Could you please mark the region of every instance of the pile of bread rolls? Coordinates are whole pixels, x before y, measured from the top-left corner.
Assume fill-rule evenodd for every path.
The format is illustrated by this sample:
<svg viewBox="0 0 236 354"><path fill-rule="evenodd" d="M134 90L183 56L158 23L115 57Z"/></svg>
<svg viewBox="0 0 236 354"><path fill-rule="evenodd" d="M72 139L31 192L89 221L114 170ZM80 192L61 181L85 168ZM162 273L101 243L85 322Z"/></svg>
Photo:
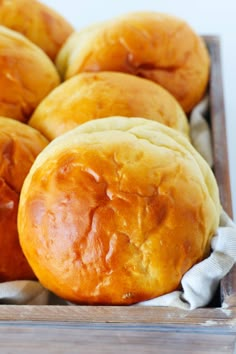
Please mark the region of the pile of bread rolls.
<svg viewBox="0 0 236 354"><path fill-rule="evenodd" d="M78 31L65 19L53 10L36 0L2 0L0 6L0 281L37 279L43 286L62 298L78 304L127 305L150 299L178 289L183 275L195 264L209 255L211 240L219 224L220 204L217 182L209 166L192 145L189 135L188 115L205 94L209 80L210 58L203 40L181 19L161 13L149 12L130 13Z"/></svg>

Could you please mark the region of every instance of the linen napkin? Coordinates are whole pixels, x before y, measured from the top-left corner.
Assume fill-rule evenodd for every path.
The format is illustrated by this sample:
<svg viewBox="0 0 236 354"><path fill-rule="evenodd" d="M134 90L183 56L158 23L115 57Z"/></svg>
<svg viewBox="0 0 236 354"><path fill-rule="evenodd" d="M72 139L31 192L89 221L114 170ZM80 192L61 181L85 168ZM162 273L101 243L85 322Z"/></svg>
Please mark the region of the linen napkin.
<svg viewBox="0 0 236 354"><path fill-rule="evenodd" d="M30 281L21 280L17 281L12 281L0 283L0 304L10 304L23 305L21 304L30 305L43 305L48 303L48 299L49 293L38 281Z"/></svg>
<svg viewBox="0 0 236 354"><path fill-rule="evenodd" d="M137 304L134 306L172 306L187 310L191 310L196 308L203 307L209 304L213 297L221 279L227 274L236 262L236 226L232 220L223 210L220 219L220 225L215 236L213 238L211 244L212 251L209 257L192 267L183 277L181 283L183 291L175 291L165 295L146 301Z"/></svg>
<svg viewBox="0 0 236 354"><path fill-rule="evenodd" d="M195 106L191 113L189 122L190 126L190 136L192 144L196 149L208 163L213 168L213 158L212 147L211 134L209 126L206 117L208 112L209 104L209 97L205 95L205 97L199 104Z"/></svg>

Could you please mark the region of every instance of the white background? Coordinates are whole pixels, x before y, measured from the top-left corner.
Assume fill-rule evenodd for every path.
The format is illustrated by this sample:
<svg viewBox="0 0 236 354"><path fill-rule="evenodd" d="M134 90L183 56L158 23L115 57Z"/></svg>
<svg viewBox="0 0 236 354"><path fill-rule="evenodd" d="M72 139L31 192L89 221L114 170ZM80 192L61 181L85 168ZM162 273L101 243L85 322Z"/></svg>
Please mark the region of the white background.
<svg viewBox="0 0 236 354"><path fill-rule="evenodd" d="M227 132L228 152L230 167L230 173L234 220L236 220L236 116L236 0L199 0L195 1L185 0L82 0L41 0L45 3L59 12L72 23L77 30L91 24L105 19L109 19L117 15L136 10L150 10L168 13L179 17L187 21L196 32L200 34L204 34L219 35L221 42L221 53L226 120Z"/></svg>

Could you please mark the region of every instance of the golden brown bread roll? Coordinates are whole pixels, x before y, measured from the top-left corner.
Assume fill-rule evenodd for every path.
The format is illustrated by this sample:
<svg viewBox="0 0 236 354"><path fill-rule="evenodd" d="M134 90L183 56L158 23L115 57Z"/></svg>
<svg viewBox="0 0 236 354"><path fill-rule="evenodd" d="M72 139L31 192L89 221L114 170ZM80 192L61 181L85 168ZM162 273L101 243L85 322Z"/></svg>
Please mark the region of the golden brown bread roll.
<svg viewBox="0 0 236 354"><path fill-rule="evenodd" d="M48 141L36 130L18 121L3 117L0 117L0 282L7 281L25 279L33 279L35 276L24 256L19 243L17 228L17 217L19 197L23 182L35 158L42 149L47 145Z"/></svg>
<svg viewBox="0 0 236 354"><path fill-rule="evenodd" d="M0 24L23 34L43 50L53 61L62 45L73 31L73 26L55 11L37 0L0 0Z"/></svg>
<svg viewBox="0 0 236 354"><path fill-rule="evenodd" d="M22 35L1 25L0 27L0 111L0 115L6 116L24 122L26 122L33 111L42 99L54 88L60 83L59 75L54 65L45 53L38 47Z"/></svg>
<svg viewBox="0 0 236 354"><path fill-rule="evenodd" d="M89 120L117 115L126 116L138 116L155 120L174 128L188 135L189 129L187 117L181 107L172 95L162 87L148 80L133 76L128 74L113 72L102 72L98 73L82 73L77 75L59 86L55 89L39 104L29 122L31 126L37 129L50 140L51 140L64 133Z"/></svg>
<svg viewBox="0 0 236 354"><path fill-rule="evenodd" d="M92 26L79 32L73 33L68 39L59 52L56 62L58 69L66 80L79 72L88 71L116 71L125 72L143 77L157 82L173 94L181 104L185 112L189 112L201 99L206 89L209 73L209 56L203 40L195 33L187 23L180 19L166 14L150 12L140 12L136 13L130 13L106 22Z"/></svg>
<svg viewBox="0 0 236 354"><path fill-rule="evenodd" d="M76 303L103 304L131 304L167 293L178 288L183 275L192 265L201 260L209 253L211 239L219 223L220 204L217 185L211 169L183 135L171 128L147 119L114 117L90 121L53 140L37 158L24 182L19 205L18 224L21 246L29 262L41 283L59 296Z"/></svg>

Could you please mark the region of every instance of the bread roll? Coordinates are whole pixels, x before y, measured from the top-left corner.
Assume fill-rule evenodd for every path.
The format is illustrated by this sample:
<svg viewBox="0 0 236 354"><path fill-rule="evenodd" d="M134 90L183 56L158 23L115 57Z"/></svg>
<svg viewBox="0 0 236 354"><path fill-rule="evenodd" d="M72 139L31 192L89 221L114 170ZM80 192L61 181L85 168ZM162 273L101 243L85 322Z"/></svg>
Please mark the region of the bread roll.
<svg viewBox="0 0 236 354"><path fill-rule="evenodd" d="M53 60L54 60L59 50L68 37L74 30L71 24L55 11L37 0L0 0L0 25L3 25L24 35L37 45Z"/></svg>
<svg viewBox="0 0 236 354"><path fill-rule="evenodd" d="M22 35L1 25L0 28L0 103L0 115L9 117L24 122L26 122L33 111L42 99L54 88L60 83L59 75L54 65L43 51Z"/></svg>
<svg viewBox="0 0 236 354"><path fill-rule="evenodd" d="M51 140L64 133L89 120L117 115L126 116L138 116L155 120L174 128L188 135L189 129L187 117L181 107L172 95L160 86L150 81L128 74L113 72L101 72L99 73L83 73L79 74L62 84L50 93L38 106L30 120L29 124L40 131L50 140Z"/></svg>
<svg viewBox="0 0 236 354"><path fill-rule="evenodd" d="M47 145L48 141L38 132L32 128L18 121L3 117L0 117L0 282L24 279L33 279L35 276L24 256L19 243L17 228L17 217L19 197L23 182L35 158L42 149Z"/></svg>
<svg viewBox="0 0 236 354"><path fill-rule="evenodd" d="M37 158L25 180L20 199L18 221L20 240L23 251L41 283L59 296L76 303L99 304L130 304L156 297L179 288L182 276L191 267L209 254L211 239L219 223L220 204L217 184L210 168L185 137L173 129L154 121L138 118L113 117L90 121L53 140Z"/></svg>
<svg viewBox="0 0 236 354"><path fill-rule="evenodd" d="M154 81L163 86L174 95L187 113L199 102L205 92L209 75L209 56L203 40L195 33L187 23L180 19L166 14L150 12L139 12L137 13L130 13L106 22L92 26L79 32L72 34L59 52L56 63L61 74L67 79L80 72L87 71L116 71L125 72L143 77Z"/></svg>

